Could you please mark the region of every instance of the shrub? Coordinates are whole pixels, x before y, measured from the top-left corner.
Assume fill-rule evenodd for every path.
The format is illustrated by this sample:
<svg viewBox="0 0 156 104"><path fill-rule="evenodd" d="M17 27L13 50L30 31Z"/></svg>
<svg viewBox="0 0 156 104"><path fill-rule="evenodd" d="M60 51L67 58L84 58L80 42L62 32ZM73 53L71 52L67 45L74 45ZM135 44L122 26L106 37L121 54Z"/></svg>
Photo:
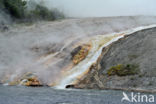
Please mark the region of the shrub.
<svg viewBox="0 0 156 104"><path fill-rule="evenodd" d="M109 69L108 68L107 75L112 76L113 75L124 76L137 74L139 71L139 66L135 64L130 64L124 65L121 64L114 66Z"/></svg>
<svg viewBox="0 0 156 104"><path fill-rule="evenodd" d="M33 4L33 9L29 10L28 11L27 5L27 1L19 0L0 0L0 10L4 10L2 11L6 12L12 17L17 20L22 21L28 21L26 22L37 20L54 20L58 19L62 18L60 19L64 18L64 17L63 13L62 13L55 9L56 10L50 10L44 6L36 4Z"/></svg>
<svg viewBox="0 0 156 104"><path fill-rule="evenodd" d="M3 9L4 8L4 4L3 0L0 0L0 9Z"/></svg>
<svg viewBox="0 0 156 104"><path fill-rule="evenodd" d="M24 15L26 8L26 1L18 0L5 0L3 1L4 5L4 8L8 11L10 15L16 18L24 18L25 13Z"/></svg>
<svg viewBox="0 0 156 104"><path fill-rule="evenodd" d="M30 13L28 15L29 18L34 19L34 18L40 20L56 20L57 19L55 11L50 10L47 8L41 5L36 5L35 9L30 11ZM57 14L62 14L58 12L57 12ZM63 14L62 15L63 17Z"/></svg>

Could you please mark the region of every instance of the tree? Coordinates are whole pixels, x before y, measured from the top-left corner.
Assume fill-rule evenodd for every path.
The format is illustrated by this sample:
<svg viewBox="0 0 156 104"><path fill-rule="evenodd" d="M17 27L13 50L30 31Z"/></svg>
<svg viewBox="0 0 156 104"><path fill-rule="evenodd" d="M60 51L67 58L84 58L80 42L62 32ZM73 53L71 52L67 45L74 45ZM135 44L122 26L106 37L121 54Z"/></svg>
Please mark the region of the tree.
<svg viewBox="0 0 156 104"><path fill-rule="evenodd" d="M16 18L24 18L25 14L23 13L25 13L26 5L26 1L18 0L3 0L4 6L4 7L10 14L12 16Z"/></svg>

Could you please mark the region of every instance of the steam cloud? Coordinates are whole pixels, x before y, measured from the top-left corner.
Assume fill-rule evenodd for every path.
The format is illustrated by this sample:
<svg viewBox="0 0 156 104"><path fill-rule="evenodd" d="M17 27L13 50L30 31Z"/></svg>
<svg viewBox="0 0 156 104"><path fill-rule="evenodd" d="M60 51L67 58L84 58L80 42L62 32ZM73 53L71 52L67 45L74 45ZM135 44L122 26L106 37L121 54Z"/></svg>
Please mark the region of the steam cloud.
<svg viewBox="0 0 156 104"><path fill-rule="evenodd" d="M74 19L66 20L59 22L51 22L53 23L45 22L41 23L26 27L26 26L15 28L6 32L0 32L0 79L2 79L8 74L12 74L10 79L22 74L26 72L32 72L36 73L43 82L47 84L51 83L56 77L60 72L62 68L70 61L71 44L74 41L79 41L80 38L84 38L85 36L106 34L107 33L117 32L132 28L139 26L151 24L156 23L156 17L141 17L127 17L101 18L95 19L97 18L83 19ZM57 8L64 12L66 16L71 17L93 17L114 16L137 15L156 15L156 6L155 8L156 1L154 0L96 0L35 0L39 3L43 1L46 6L51 9L53 8ZM40 56L47 54L48 51L53 52L53 50L57 52L64 46L66 46L61 54L52 61L48 67L46 67L37 60ZM4 15L0 15L4 18Z"/></svg>
<svg viewBox="0 0 156 104"><path fill-rule="evenodd" d="M77 19L71 19L62 21L54 22L42 22L38 24L35 24L31 26L27 26L17 27L12 29L7 32L0 32L0 79L5 79L6 75L10 75L8 80L12 80L15 78L20 75L22 75L27 72L32 72L36 74L45 84L49 84L57 79L63 67L66 67L71 60L70 52L72 51L72 44L79 41L85 37L95 35L107 34L108 33L123 31L132 28L144 25L147 25L156 23L156 17L146 17L142 16L140 17L115 17L99 18ZM49 52L51 53L55 53L61 51L59 50L63 49L62 52L53 59L49 61L43 59L39 59L43 56L46 56ZM48 61L49 65L47 66L45 65Z"/></svg>
<svg viewBox="0 0 156 104"><path fill-rule="evenodd" d="M112 16L122 16L139 15L156 15L156 5L155 7L156 1L154 0L42 0L46 2L45 3L49 8L54 7L59 9L63 11L67 16L72 17L95 17Z"/></svg>

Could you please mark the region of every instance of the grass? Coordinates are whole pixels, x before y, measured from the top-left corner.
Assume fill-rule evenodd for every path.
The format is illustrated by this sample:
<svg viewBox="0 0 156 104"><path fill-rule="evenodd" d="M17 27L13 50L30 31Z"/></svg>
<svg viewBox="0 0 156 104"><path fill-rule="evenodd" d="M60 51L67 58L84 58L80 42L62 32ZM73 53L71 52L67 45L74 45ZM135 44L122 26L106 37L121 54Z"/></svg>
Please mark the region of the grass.
<svg viewBox="0 0 156 104"><path fill-rule="evenodd" d="M109 69L108 68L107 75L110 76L116 75L121 76L134 75L139 73L139 65L133 64L129 64L125 65L121 64L117 64L119 65L114 66Z"/></svg>

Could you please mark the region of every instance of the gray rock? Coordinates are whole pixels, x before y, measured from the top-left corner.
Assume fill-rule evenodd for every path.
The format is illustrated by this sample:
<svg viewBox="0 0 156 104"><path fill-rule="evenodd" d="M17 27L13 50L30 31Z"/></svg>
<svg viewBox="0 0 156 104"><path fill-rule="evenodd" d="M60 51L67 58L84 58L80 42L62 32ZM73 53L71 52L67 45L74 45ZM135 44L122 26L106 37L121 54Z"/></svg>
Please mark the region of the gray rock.
<svg viewBox="0 0 156 104"><path fill-rule="evenodd" d="M76 86L79 88L90 88L97 89L97 87L92 86L95 85L99 87L98 89L103 89L107 88L114 89L141 89L151 91L155 89L156 85L156 28L151 28L153 29L148 29L137 32L130 35L129 36L114 43L108 48L108 52L102 55L101 59L97 65L98 66L102 66L98 68L92 68L88 75ZM122 65L129 64L135 64L139 65L139 68L140 72L136 75L118 76L116 75L112 76L108 76L107 73L108 69L109 69L113 66L119 65L117 64L124 64ZM97 78L94 78L98 76L98 81ZM94 73L92 73L93 71L94 69Z"/></svg>

